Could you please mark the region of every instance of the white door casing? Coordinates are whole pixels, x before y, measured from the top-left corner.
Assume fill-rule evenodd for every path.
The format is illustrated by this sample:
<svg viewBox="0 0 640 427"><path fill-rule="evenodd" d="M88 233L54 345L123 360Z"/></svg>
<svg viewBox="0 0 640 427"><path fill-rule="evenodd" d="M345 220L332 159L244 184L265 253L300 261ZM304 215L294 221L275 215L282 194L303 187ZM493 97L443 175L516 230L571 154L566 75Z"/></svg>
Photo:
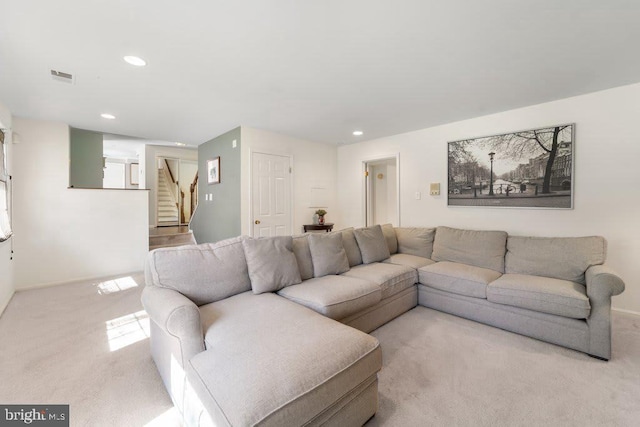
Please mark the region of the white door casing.
<svg viewBox="0 0 640 427"><path fill-rule="evenodd" d="M252 237L265 237L281 235L291 235L291 158L287 156L253 152L251 158Z"/></svg>

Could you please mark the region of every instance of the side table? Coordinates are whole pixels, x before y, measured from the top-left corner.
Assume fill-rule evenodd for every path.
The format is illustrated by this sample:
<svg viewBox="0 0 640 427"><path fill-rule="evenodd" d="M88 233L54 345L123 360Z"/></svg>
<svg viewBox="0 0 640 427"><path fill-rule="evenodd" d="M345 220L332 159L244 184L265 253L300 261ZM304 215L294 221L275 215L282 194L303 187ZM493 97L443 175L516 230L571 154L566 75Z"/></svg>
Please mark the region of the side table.
<svg viewBox="0 0 640 427"><path fill-rule="evenodd" d="M304 232L322 230L328 232L332 231L334 224L332 223L326 223L322 225L318 224L307 224L303 225L303 228Z"/></svg>

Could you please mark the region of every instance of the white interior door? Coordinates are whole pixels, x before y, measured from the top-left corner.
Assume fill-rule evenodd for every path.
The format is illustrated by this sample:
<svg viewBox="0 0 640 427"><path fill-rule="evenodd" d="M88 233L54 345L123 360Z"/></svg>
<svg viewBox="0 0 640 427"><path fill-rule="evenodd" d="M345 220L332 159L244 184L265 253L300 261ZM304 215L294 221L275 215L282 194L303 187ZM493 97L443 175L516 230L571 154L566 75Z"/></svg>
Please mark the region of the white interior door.
<svg viewBox="0 0 640 427"><path fill-rule="evenodd" d="M264 237L291 234L291 159L287 156L276 155L253 152L251 169L252 175L252 184L251 191L252 197L253 237Z"/></svg>

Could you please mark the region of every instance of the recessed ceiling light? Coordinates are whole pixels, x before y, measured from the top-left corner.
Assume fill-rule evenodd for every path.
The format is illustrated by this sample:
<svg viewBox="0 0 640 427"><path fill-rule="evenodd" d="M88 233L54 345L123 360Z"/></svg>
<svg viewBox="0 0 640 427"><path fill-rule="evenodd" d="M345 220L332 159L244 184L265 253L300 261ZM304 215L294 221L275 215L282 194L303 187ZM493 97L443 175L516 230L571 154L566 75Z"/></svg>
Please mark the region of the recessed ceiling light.
<svg viewBox="0 0 640 427"><path fill-rule="evenodd" d="M102 118L112 120L116 118L114 115L106 113L105 113L101 114L101 116Z"/></svg>
<svg viewBox="0 0 640 427"><path fill-rule="evenodd" d="M146 65L146 61L139 57L135 56L124 56L123 59L128 63L135 66L141 67Z"/></svg>
<svg viewBox="0 0 640 427"><path fill-rule="evenodd" d="M363 131L357 130L355 131L353 131L353 135L355 136L359 136L363 135Z"/></svg>
<svg viewBox="0 0 640 427"><path fill-rule="evenodd" d="M175 142L175 145L178 146L186 146L186 144L184 143L179 142Z"/></svg>

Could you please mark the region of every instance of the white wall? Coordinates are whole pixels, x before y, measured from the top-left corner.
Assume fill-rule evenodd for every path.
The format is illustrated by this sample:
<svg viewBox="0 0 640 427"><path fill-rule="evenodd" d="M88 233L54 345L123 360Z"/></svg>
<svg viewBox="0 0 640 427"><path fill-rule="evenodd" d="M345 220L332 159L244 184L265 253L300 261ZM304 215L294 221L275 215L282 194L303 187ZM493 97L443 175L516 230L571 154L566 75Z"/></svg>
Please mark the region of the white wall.
<svg viewBox="0 0 640 427"><path fill-rule="evenodd" d="M156 157L163 157L195 161L197 162L198 158L198 153L197 149L191 149L163 146L145 145L144 156L140 156L140 173L143 177L140 182L139 188L145 188L149 190L149 205L148 209L149 215L148 220L150 227L155 227L157 220L157 174Z"/></svg>
<svg viewBox="0 0 640 427"><path fill-rule="evenodd" d="M11 260L11 255L12 239L0 243L0 316L12 297L15 290L13 275L13 263ZM12 156L12 133L10 130L12 126L12 117L10 112L4 105L0 103L0 128L5 129L5 145L7 149L7 156L6 161L9 175L13 170L11 158Z"/></svg>
<svg viewBox="0 0 640 427"><path fill-rule="evenodd" d="M14 233L14 269L16 289L23 289L92 278L114 275L142 270L148 250L148 191L68 189L69 175L69 127L62 123L14 118L13 129L20 141L13 145Z"/></svg>
<svg viewBox="0 0 640 427"><path fill-rule="evenodd" d="M608 239L608 264L622 276L626 283L626 291L613 300L614 307L640 313L640 226L638 220L640 212L639 186L640 182L640 142L638 122L640 115L640 84L627 86L487 116L338 148L338 198L345 226L361 226L363 217L361 164L363 159L400 153L400 182L401 226L447 226L481 229L501 229L513 234L543 236L567 236L602 235ZM447 142L464 139L565 123L575 123L575 197L573 210L497 209L486 208L447 208ZM441 182L441 196L428 196L429 182ZM423 197L416 201L414 193L420 191Z"/></svg>
<svg viewBox="0 0 640 427"><path fill-rule="evenodd" d="M275 133L246 127L241 127L242 148L241 211L241 224L242 234L250 235L252 227L250 189L250 160L252 152L262 152L270 154L293 155L293 234L301 234L303 224L313 224L314 212L318 209L310 207L311 188L326 188L328 196L326 221L337 224L335 229L339 229L340 219L336 201L336 147L332 145L320 144Z"/></svg>

